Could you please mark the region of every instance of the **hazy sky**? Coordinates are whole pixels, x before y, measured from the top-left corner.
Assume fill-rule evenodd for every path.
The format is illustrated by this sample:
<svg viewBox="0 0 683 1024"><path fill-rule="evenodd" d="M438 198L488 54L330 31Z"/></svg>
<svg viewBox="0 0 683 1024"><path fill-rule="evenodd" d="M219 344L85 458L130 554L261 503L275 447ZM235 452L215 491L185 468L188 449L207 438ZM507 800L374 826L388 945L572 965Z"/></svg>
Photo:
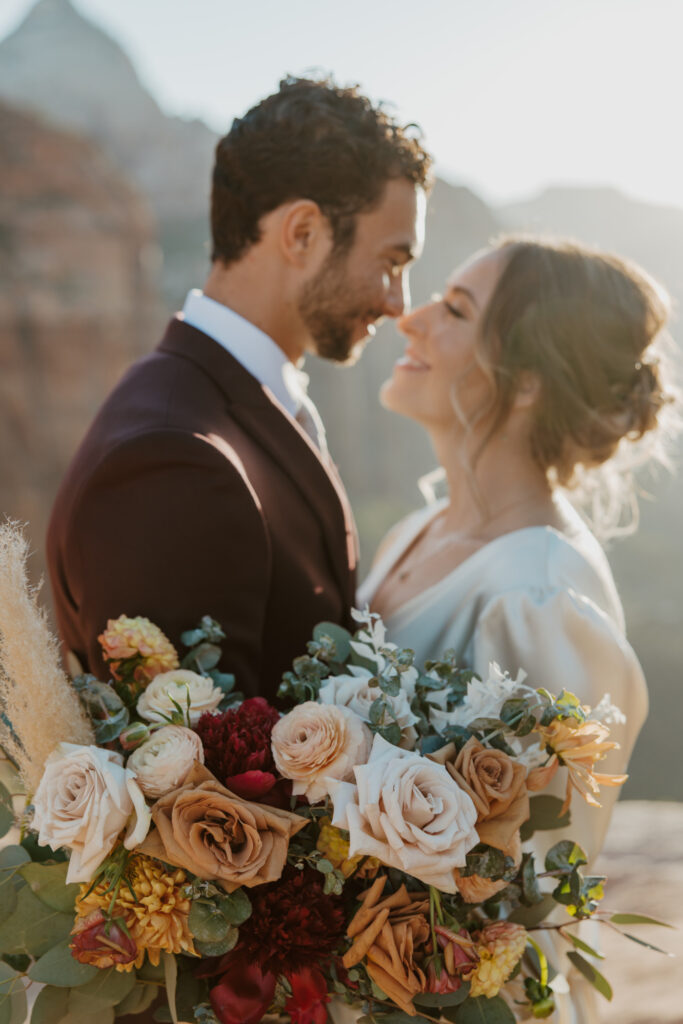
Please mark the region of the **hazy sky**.
<svg viewBox="0 0 683 1024"><path fill-rule="evenodd" d="M284 72L298 73L315 67L333 71L340 82L358 81L371 96L393 101L402 117L420 122L444 176L471 186L491 201L523 198L550 183L607 183L649 200L683 205L683 0L367 0L81 0L73 0L79 9L103 26L124 45L144 81L167 112L201 116L222 133L232 117L272 90ZM0 0L0 37L12 29L32 5L32 0Z"/></svg>

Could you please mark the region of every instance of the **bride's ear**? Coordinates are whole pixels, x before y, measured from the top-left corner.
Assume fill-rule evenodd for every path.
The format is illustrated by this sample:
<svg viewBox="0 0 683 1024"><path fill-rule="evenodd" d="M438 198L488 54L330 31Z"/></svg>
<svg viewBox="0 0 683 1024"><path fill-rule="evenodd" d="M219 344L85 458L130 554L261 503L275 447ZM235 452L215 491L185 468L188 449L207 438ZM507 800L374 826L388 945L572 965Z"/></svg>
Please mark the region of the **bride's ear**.
<svg viewBox="0 0 683 1024"><path fill-rule="evenodd" d="M540 397L541 391L541 380L538 374L532 371L526 370L520 373L517 380L513 409L516 410L529 409L533 407Z"/></svg>

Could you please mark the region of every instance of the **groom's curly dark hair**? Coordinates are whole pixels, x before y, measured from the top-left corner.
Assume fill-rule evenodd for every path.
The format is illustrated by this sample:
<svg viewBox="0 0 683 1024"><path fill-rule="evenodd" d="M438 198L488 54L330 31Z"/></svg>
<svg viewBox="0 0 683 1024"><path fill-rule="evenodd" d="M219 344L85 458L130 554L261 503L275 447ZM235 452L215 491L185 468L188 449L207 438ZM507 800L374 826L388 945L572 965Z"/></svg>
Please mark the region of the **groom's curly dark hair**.
<svg viewBox="0 0 683 1024"><path fill-rule="evenodd" d="M260 237L259 221L265 214L291 199L304 198L314 200L331 223L335 248L348 246L353 242L356 214L370 209L379 200L388 180L402 178L429 189L432 159L421 144L419 129L414 125L400 126L380 104L375 106L355 87L338 87L330 78L312 79L289 77L281 81L278 92L264 99L232 124L230 131L217 143L211 197L212 259L228 264L240 258Z"/></svg>

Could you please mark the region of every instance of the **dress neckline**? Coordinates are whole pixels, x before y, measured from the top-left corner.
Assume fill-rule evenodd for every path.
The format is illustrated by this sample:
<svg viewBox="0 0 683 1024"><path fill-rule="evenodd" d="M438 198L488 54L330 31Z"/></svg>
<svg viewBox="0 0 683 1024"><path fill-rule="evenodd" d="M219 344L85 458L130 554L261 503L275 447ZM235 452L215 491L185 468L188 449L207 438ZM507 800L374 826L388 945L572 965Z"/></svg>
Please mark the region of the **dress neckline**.
<svg viewBox="0 0 683 1024"><path fill-rule="evenodd" d="M385 620L385 624L392 622L403 616L418 603L429 601L442 588L451 583L455 577L465 570L470 570L482 560L483 556L491 554L491 549L499 547L513 538L518 538L524 534L539 533L556 536L566 543L571 543L569 536L550 525L533 525L506 532L488 542L468 556L454 568L434 583L397 606ZM444 498L427 506L423 511L428 514L416 515L415 522L410 530L400 532L395 540L371 570L359 591L362 596L362 605L371 604L380 583L393 568L418 535L448 505L448 499ZM570 502L565 502L571 510Z"/></svg>

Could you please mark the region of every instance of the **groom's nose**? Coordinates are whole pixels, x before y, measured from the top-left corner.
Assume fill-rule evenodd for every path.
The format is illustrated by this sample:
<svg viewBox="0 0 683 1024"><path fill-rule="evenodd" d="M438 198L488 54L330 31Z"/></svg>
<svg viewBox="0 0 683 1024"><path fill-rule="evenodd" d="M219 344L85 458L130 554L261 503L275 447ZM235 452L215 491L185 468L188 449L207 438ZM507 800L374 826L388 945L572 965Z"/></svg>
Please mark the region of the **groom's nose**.
<svg viewBox="0 0 683 1024"><path fill-rule="evenodd" d="M402 273L390 278L390 284L385 296L384 308L383 311L384 315L394 318L401 316L405 311L410 309L410 293L407 273Z"/></svg>

